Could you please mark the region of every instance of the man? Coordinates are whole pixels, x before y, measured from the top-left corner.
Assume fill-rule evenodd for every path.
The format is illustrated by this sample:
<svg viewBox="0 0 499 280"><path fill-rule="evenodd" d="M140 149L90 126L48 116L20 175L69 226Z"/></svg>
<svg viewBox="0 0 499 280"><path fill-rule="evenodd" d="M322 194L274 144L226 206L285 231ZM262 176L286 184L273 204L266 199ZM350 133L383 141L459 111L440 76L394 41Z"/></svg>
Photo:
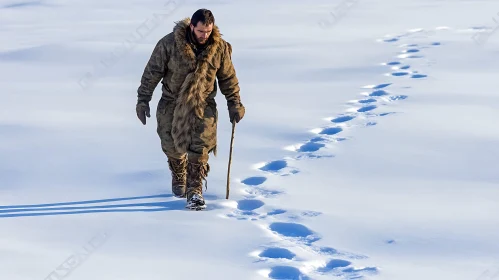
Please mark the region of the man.
<svg viewBox="0 0 499 280"><path fill-rule="evenodd" d="M203 210L206 206L202 193L203 184L210 170L208 162L210 152L216 155L218 114L215 99L217 89L216 78L222 93L226 99L231 123L241 121L246 110L240 100L238 79L231 58L232 49L230 44L222 38L211 10L199 9L192 16L176 23L172 32L162 38L156 45L142 75L141 84L138 89L138 101L136 107L137 116L145 126L147 117L151 117L149 103L158 83L162 78L162 96L157 107L157 132L161 141L161 146L168 159L168 163L172 176L172 193L177 197L187 199L186 209Z"/></svg>

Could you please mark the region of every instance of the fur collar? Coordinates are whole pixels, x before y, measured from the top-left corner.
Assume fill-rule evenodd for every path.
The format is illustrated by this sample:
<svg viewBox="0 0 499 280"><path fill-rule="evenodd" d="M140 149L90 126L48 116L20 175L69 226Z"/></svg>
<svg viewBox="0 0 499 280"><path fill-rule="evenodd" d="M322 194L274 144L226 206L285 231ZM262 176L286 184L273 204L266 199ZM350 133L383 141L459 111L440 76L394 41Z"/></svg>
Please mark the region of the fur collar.
<svg viewBox="0 0 499 280"><path fill-rule="evenodd" d="M191 66L195 67L196 61L196 56L191 46L187 39L188 32L190 32L190 18L187 17L182 20L177 22L173 29L175 41L175 43L182 57L185 61L190 62ZM217 51L222 49L221 45L222 41L222 36L220 32L218 27L214 24L208 45L200 55L197 59L207 58L213 55Z"/></svg>

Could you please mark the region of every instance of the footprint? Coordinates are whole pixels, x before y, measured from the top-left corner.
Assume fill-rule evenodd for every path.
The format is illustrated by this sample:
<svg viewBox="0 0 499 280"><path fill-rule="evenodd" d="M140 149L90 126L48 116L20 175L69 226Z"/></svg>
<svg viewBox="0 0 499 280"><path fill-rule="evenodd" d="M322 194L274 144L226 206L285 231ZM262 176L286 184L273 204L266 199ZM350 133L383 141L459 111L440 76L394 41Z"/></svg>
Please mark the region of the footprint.
<svg viewBox="0 0 499 280"><path fill-rule="evenodd" d="M390 75L395 76L405 76L409 74L409 72L394 72Z"/></svg>
<svg viewBox="0 0 499 280"><path fill-rule="evenodd" d="M385 91L383 90L377 90L368 95L371 97L377 97L387 95L389 94Z"/></svg>
<svg viewBox="0 0 499 280"><path fill-rule="evenodd" d="M402 63L400 62L395 61L391 62L385 64L392 66L393 65L399 65Z"/></svg>
<svg viewBox="0 0 499 280"><path fill-rule="evenodd" d="M373 126L377 124L376 122L369 122L365 125L368 126Z"/></svg>
<svg viewBox="0 0 499 280"><path fill-rule="evenodd" d="M260 208L265 204L262 201L254 199L245 199L237 202L238 203L237 208L237 210L233 211L235 212L225 215L230 218L235 218L239 220L258 220L265 217L267 215L261 215L253 211Z"/></svg>
<svg viewBox="0 0 499 280"><path fill-rule="evenodd" d="M408 50L404 50L403 53L416 53L420 51L417 49L406 49Z"/></svg>
<svg viewBox="0 0 499 280"><path fill-rule="evenodd" d="M372 85L368 85L361 88L368 89L379 89L387 87L391 85L391 83L384 83L386 84Z"/></svg>
<svg viewBox="0 0 499 280"><path fill-rule="evenodd" d="M309 278L305 275L298 269L294 267L288 266L274 266L276 267L272 267L270 272L267 276L271 279L277 279L296 280L307 280L311 279Z"/></svg>
<svg viewBox="0 0 499 280"><path fill-rule="evenodd" d="M331 158L335 156L331 155L324 155L308 154L303 154L298 156L297 155L296 159L305 159L303 158L312 159L316 159L327 158Z"/></svg>
<svg viewBox="0 0 499 280"><path fill-rule="evenodd" d="M384 83L386 84L381 84L374 87L373 89L379 89L387 87L391 85L391 83Z"/></svg>
<svg viewBox="0 0 499 280"><path fill-rule="evenodd" d="M413 78L426 78L427 76L428 75L420 74L414 74L410 77Z"/></svg>
<svg viewBox="0 0 499 280"><path fill-rule="evenodd" d="M259 169L263 171L275 172L279 171L284 168L287 167L287 162L284 160L275 160L277 161L272 161L268 163Z"/></svg>
<svg viewBox="0 0 499 280"><path fill-rule="evenodd" d="M283 176L288 176L299 173L299 171L295 169L293 170L288 171L290 172L280 175Z"/></svg>
<svg viewBox="0 0 499 280"><path fill-rule="evenodd" d="M302 216L313 217L314 217L318 216L322 214L321 212L313 211L305 211L301 213Z"/></svg>
<svg viewBox="0 0 499 280"><path fill-rule="evenodd" d="M262 188L258 187L254 187L252 188L248 188L244 189L244 192L250 196L257 197L269 198L278 196L279 195L283 194L283 192L281 191L273 190L269 190Z"/></svg>
<svg viewBox="0 0 499 280"><path fill-rule="evenodd" d="M389 39L385 39L382 41L387 42L396 42L400 39L396 38L391 38Z"/></svg>
<svg viewBox="0 0 499 280"><path fill-rule="evenodd" d="M406 65L402 66L392 66L391 69L394 70L406 70L410 68L412 66Z"/></svg>
<svg viewBox="0 0 499 280"><path fill-rule="evenodd" d="M301 145L295 145L287 147L286 149L293 151L300 152L315 152L324 147L325 147L325 143L320 143L318 142L323 142L328 141L328 140L321 137L316 137L311 139L307 142Z"/></svg>
<svg viewBox="0 0 499 280"><path fill-rule="evenodd" d="M430 45L437 46L441 45L441 43L439 42L434 42Z"/></svg>
<svg viewBox="0 0 499 280"><path fill-rule="evenodd" d="M296 238L298 241L302 241L309 244L317 241L321 239L312 231L304 225L295 223L276 222L269 225L269 229L275 233L284 237Z"/></svg>
<svg viewBox="0 0 499 280"><path fill-rule="evenodd" d="M341 123L349 121L355 118L355 116L341 116L336 118L332 120L331 121L331 122L336 123Z"/></svg>
<svg viewBox="0 0 499 280"><path fill-rule="evenodd" d="M319 249L319 253L329 255L334 255L338 254L338 251L336 249L329 247L322 247L320 248Z"/></svg>
<svg viewBox="0 0 499 280"><path fill-rule="evenodd" d="M310 141L301 146L297 151L300 152L313 152L317 151L322 148L325 147L325 144L319 143L314 142Z"/></svg>
<svg viewBox="0 0 499 280"><path fill-rule="evenodd" d="M373 105L368 105L370 106L366 106L361 108L356 111L358 112L367 112L373 110L377 108L377 106Z"/></svg>
<svg viewBox="0 0 499 280"><path fill-rule="evenodd" d="M390 112L386 113L382 113L378 115L382 117L385 116L392 114L395 114L395 112Z"/></svg>
<svg viewBox="0 0 499 280"><path fill-rule="evenodd" d="M390 101L403 100L408 98L408 96L404 95L398 95L394 96L391 96L389 97Z"/></svg>
<svg viewBox="0 0 499 280"><path fill-rule="evenodd" d="M238 201L238 204L237 208L242 211L247 212L251 212L265 205L262 201L254 199L246 199Z"/></svg>
<svg viewBox="0 0 499 280"><path fill-rule="evenodd" d="M272 247L273 248L268 248L261 252L258 256L263 258L280 259L284 259L293 260L294 257L296 257L296 254L292 253L290 250L282 248Z"/></svg>
<svg viewBox="0 0 499 280"><path fill-rule="evenodd" d="M348 261L340 259L333 259L327 263L324 267L317 269L318 272L326 273L330 272L334 275L340 277L344 277L348 279L358 279L363 278L363 273L372 274L378 274L378 268L374 267L368 267L357 269L353 267L348 267L353 264Z"/></svg>
<svg viewBox="0 0 499 280"><path fill-rule="evenodd" d="M251 177L247 178L240 182L246 185L253 186L255 186L263 184L267 179L268 178L264 177L257 176L255 177Z"/></svg>
<svg viewBox="0 0 499 280"><path fill-rule="evenodd" d="M332 259L323 267L318 269L319 272L328 272L335 269L340 268L346 267L352 264L351 262L345 260L337 259Z"/></svg>
<svg viewBox="0 0 499 280"><path fill-rule="evenodd" d="M318 142L325 141L327 140L321 137L316 137L312 139L311 138L310 142Z"/></svg>
<svg viewBox="0 0 499 280"><path fill-rule="evenodd" d="M272 210L272 211L267 213L267 215L272 216L282 214L287 212L286 210L280 209L274 209L276 210Z"/></svg>
<svg viewBox="0 0 499 280"><path fill-rule="evenodd" d="M323 148L327 145L319 143L318 143L308 143L300 147L299 152L316 152L322 148Z"/></svg>
<svg viewBox="0 0 499 280"><path fill-rule="evenodd" d="M331 128L326 128L321 131L320 134L330 135L334 135L342 131L343 129L339 127L329 127Z"/></svg>
<svg viewBox="0 0 499 280"><path fill-rule="evenodd" d="M377 102L377 100L372 98L368 99L359 100L358 103L364 104L368 103L372 103Z"/></svg>

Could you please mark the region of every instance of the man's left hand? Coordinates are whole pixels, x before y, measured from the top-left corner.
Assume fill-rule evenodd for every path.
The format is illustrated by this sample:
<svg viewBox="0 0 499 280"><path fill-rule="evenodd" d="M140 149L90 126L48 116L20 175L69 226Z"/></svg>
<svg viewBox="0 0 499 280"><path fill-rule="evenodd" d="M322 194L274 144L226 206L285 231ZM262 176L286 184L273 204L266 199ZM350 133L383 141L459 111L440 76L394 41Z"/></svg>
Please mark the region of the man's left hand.
<svg viewBox="0 0 499 280"><path fill-rule="evenodd" d="M245 107L241 104L236 105L238 106L231 106L229 109L229 114L230 122L232 123L235 121L237 123L244 117L245 111Z"/></svg>

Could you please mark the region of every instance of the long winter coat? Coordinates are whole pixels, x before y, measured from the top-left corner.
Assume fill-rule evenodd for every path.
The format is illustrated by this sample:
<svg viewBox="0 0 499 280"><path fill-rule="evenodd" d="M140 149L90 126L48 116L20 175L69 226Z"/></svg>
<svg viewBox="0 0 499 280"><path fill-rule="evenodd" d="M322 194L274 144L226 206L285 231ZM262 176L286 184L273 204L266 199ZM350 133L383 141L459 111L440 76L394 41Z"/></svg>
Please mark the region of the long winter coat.
<svg viewBox="0 0 499 280"><path fill-rule="evenodd" d="M225 95L229 108L242 106L239 93L239 84L231 58L232 49L230 44L222 38L218 27L213 24L213 29L205 49L196 56L188 38L190 30L190 19L186 18L176 23L172 32L162 38L156 45L143 73L140 86L138 90L138 102L150 102L153 92L160 80L162 80L162 98L170 102L175 102L175 107L173 121L172 135L176 149L180 153L186 152L190 144L192 130L198 120L203 118L203 112L209 102L213 102L217 91L216 80L217 78L220 90Z"/></svg>

